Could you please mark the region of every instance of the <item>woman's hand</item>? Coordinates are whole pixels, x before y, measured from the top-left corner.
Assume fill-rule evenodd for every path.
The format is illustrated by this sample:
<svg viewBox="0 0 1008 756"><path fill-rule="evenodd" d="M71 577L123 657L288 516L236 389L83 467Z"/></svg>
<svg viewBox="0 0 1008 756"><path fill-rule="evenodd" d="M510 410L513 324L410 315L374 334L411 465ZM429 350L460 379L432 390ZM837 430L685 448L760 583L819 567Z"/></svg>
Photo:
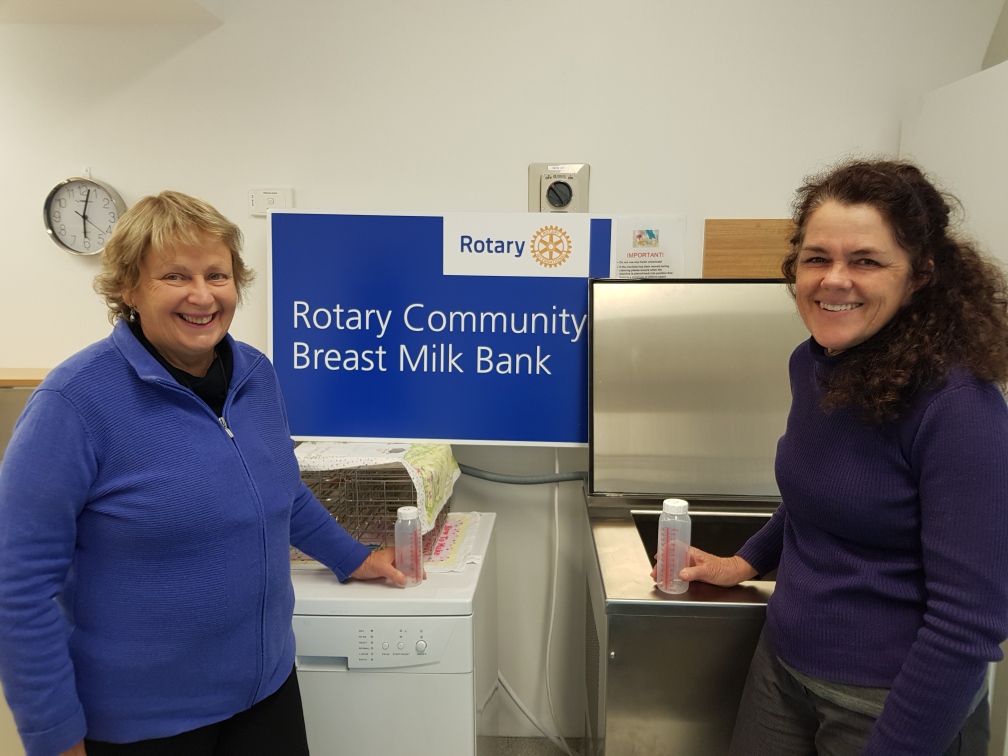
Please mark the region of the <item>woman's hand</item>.
<svg viewBox="0 0 1008 756"><path fill-rule="evenodd" d="M63 752L58 756L86 756L86 753L83 740L68 750Z"/></svg>
<svg viewBox="0 0 1008 756"><path fill-rule="evenodd" d="M398 585L403 586L407 583L407 576L395 567L395 548L388 548L372 551L361 565L350 576L359 580L369 580L381 578L388 578Z"/></svg>
<svg viewBox="0 0 1008 756"><path fill-rule="evenodd" d="M688 566L680 571L680 579L688 581L696 580L723 587L732 587L759 574L753 567L739 556L725 557L715 556L691 546L689 552ZM652 580L657 578L657 566L651 572Z"/></svg>

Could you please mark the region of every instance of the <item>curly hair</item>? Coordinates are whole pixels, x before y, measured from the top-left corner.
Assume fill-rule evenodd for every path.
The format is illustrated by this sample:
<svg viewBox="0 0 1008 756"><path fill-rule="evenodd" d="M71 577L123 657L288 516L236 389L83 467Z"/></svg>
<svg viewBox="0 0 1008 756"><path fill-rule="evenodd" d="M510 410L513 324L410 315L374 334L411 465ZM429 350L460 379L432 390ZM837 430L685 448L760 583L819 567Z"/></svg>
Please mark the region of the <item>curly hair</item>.
<svg viewBox="0 0 1008 756"><path fill-rule="evenodd" d="M794 233L790 240L791 250L782 263L782 272L791 293L795 297L796 266L811 215L829 200L845 205L867 205L877 210L890 226L897 244L910 255L912 280L923 282L905 306L875 335L855 347L824 380L824 410L848 406L858 407L865 421L881 423L895 419L908 408L919 390L941 385L954 367L964 368L981 380L998 383L1004 391L1008 382L1008 284L1000 266L982 255L974 243L950 228L951 207L961 208L958 200L936 188L918 167L907 161L860 159L843 163L823 173L810 176L797 191L793 206Z"/></svg>
<svg viewBox="0 0 1008 756"><path fill-rule="evenodd" d="M247 286L254 280L255 274L241 259L242 234L239 228L207 203L180 192L168 190L154 196L143 197L123 214L103 251L102 268L94 280L94 289L106 301L110 323L126 317L130 309L123 300L123 294L135 288L140 280L140 266L148 250L160 251L176 243L197 245L208 239L223 242L231 252L233 278L240 304Z"/></svg>

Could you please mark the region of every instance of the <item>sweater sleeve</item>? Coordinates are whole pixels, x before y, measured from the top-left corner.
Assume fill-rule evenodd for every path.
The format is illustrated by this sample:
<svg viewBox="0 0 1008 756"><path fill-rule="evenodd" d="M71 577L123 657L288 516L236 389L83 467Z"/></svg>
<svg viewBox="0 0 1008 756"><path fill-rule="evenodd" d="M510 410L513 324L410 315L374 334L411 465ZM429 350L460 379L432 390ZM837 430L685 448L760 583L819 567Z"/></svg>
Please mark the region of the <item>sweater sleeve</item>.
<svg viewBox="0 0 1008 756"><path fill-rule="evenodd" d="M65 591L74 560L77 517L83 508L99 465L93 443L79 414L60 393L41 388L30 397L24 413L16 425L0 469L0 679L28 756L47 756L67 750L83 738L86 731L85 715L77 693L68 642L72 629L72 595Z"/></svg>
<svg viewBox="0 0 1008 756"><path fill-rule="evenodd" d="M291 544L331 569L341 581L346 581L363 562L370 552L369 548L352 537L336 521L317 499L307 486L302 483L294 501L291 516Z"/></svg>
<svg viewBox="0 0 1008 756"><path fill-rule="evenodd" d="M1003 397L993 385L965 384L940 393L926 410L913 442L911 464L919 477L921 545L927 599L923 622L864 749L864 755L917 756L943 753L969 713L969 708L985 677L988 662L1001 659L999 645L1008 633L1008 517L1008 410Z"/></svg>
<svg viewBox="0 0 1008 756"><path fill-rule="evenodd" d="M290 544L294 546L333 571L342 583L363 563L370 552L370 548L355 539L335 520L304 483L300 482L295 491L290 520ZM290 436L287 412L277 377L273 371L273 386L286 435Z"/></svg>
<svg viewBox="0 0 1008 756"><path fill-rule="evenodd" d="M783 549L784 532L788 514L786 505L782 502L767 523L744 544L736 554L743 559L755 569L758 575L765 575L778 567ZM796 396L796 391L801 391L796 386L796 380L805 373L799 364L803 358L809 359L809 342L802 342L792 353L789 359L789 371L792 396ZM794 413L793 405L790 413ZM801 392L797 396L804 396Z"/></svg>
<svg viewBox="0 0 1008 756"><path fill-rule="evenodd" d="M768 522L745 543L739 550L737 554L754 568L760 576L770 572L778 566L783 548L783 537L784 527L787 515L785 505L781 503Z"/></svg>

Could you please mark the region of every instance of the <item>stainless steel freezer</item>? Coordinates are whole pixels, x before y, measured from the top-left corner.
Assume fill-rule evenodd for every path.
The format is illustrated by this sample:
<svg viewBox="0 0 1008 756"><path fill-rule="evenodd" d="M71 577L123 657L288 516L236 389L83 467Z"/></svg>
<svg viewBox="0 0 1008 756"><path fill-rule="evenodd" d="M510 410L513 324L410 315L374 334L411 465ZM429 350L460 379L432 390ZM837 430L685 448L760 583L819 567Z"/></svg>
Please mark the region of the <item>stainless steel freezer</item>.
<svg viewBox="0 0 1008 756"><path fill-rule="evenodd" d="M787 362L795 346L809 337L782 282L763 281L591 281L590 285L590 468L585 517L587 754L612 756L659 753L715 755L727 752L745 674L764 621L766 604L773 591L773 574L728 590L694 582L684 595L662 595L650 578L662 497L675 496L690 501L694 545L712 553L729 556L770 517L780 500L772 469L777 440L784 430L790 402Z"/></svg>

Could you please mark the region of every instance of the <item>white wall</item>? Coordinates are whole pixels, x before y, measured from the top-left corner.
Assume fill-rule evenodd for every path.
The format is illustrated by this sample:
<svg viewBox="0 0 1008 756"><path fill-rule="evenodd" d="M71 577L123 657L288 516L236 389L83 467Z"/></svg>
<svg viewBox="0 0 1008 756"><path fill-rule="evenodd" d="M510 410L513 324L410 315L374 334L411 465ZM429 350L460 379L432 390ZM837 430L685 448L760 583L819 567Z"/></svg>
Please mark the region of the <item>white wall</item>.
<svg viewBox="0 0 1008 756"><path fill-rule="evenodd" d="M996 25L982 64L983 69L989 68L1008 60L1008 3L1005 3L1001 11L999 19Z"/></svg>
<svg viewBox="0 0 1008 756"><path fill-rule="evenodd" d="M966 229L978 238L984 248L1008 266L1008 114L1008 61L957 82L925 94L909 107L904 121L900 150L903 155L915 159L935 173L945 187L962 202Z"/></svg>
<svg viewBox="0 0 1008 756"><path fill-rule="evenodd" d="M704 217L786 217L791 192L805 173L851 151L896 153L903 109L923 95L978 71L1004 0L904 0L810 3L803 0L624 0L513 0L506 2L351 0L329 3L306 0L204 0L220 25L0 25L0 268L2 272L0 366L50 366L106 333L109 327L90 282L98 261L59 252L43 233L40 204L52 185L90 165L94 177L115 185L129 204L146 194L173 187L209 200L244 228L248 261L262 273L231 331L262 349L266 346L266 223L246 214L249 185L293 185L298 207L360 212L518 211L526 209L526 167L535 161L591 163L590 209L599 212L661 212L687 215L687 271L699 276ZM501 667L542 721L550 720L542 678L553 498L548 486L519 489L463 478L454 506L498 511L501 542ZM561 571L553 686L564 728L572 736L581 734L583 601L576 519L581 507L577 485L563 483L561 498ZM507 472L551 472L552 449L467 447L455 450L461 462ZM512 709L505 712L505 734L534 732ZM564 450L561 457L566 470L586 467L585 450Z"/></svg>

